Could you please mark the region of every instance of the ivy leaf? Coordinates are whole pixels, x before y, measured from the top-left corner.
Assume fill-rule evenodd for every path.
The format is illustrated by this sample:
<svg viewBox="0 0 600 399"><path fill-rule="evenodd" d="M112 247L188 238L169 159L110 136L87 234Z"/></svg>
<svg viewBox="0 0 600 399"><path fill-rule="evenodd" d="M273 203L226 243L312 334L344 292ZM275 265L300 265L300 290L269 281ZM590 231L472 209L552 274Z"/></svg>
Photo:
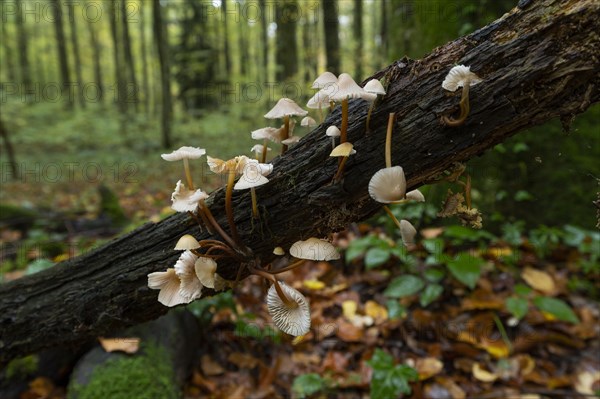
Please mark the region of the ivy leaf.
<svg viewBox="0 0 600 399"><path fill-rule="evenodd" d="M394 365L392 356L380 349L376 349L372 359L366 362L373 368L373 373L371 381L371 397L381 399L392 399L397 398L400 393L411 394L411 388L408 382L418 380L418 373L412 368L406 365Z"/></svg>
<svg viewBox="0 0 600 399"><path fill-rule="evenodd" d="M534 299L534 304L542 311L550 314L555 317L559 320L569 322L576 324L580 322L576 315L568 304L561 300L556 298L547 297L539 296Z"/></svg>
<svg viewBox="0 0 600 399"><path fill-rule="evenodd" d="M520 319L524 317L528 310L529 305L527 300L522 298L516 297L511 297L506 300L506 308L515 318Z"/></svg>
<svg viewBox="0 0 600 399"><path fill-rule="evenodd" d="M368 250L365 257L364 262L367 269L371 269L383 264L389 260L391 254L389 249L376 247Z"/></svg>
<svg viewBox="0 0 600 399"><path fill-rule="evenodd" d="M416 276L412 275L404 275L394 279L388 286L384 292L384 295L391 298L399 298L409 296L414 294L420 290L424 287L424 283L422 279Z"/></svg>
<svg viewBox="0 0 600 399"><path fill-rule="evenodd" d="M300 398L304 398L308 396L312 395L320 391L325 388L325 380L319 375L315 373L311 373L307 374L301 375L295 378L292 387L292 391Z"/></svg>
<svg viewBox="0 0 600 399"><path fill-rule="evenodd" d="M457 255L454 260L448 262L448 267L453 276L467 286L472 289L474 288L479 278L481 271L481 265L483 264L483 260L479 257L475 257L466 252L462 252Z"/></svg>
<svg viewBox="0 0 600 399"><path fill-rule="evenodd" d="M421 294L420 297L420 304L422 307L426 307L433 302L442 294L444 289L441 285L437 284L429 284Z"/></svg>

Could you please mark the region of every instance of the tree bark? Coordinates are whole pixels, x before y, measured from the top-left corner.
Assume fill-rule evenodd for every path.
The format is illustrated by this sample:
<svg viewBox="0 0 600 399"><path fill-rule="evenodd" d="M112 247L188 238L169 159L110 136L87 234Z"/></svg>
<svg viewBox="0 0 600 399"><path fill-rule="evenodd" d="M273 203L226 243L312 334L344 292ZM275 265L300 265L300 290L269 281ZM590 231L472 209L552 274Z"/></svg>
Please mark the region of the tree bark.
<svg viewBox="0 0 600 399"><path fill-rule="evenodd" d="M261 38L260 47L262 51L262 74L261 76L263 83L268 81L269 71L269 51L268 28L268 15L265 0L259 0L258 4L261 11Z"/></svg>
<svg viewBox="0 0 600 399"><path fill-rule="evenodd" d="M298 71L298 56L296 36L296 28L299 15L299 9L296 0L284 0L275 2L276 14L277 33L276 44L276 78L280 83L294 77Z"/></svg>
<svg viewBox="0 0 600 399"><path fill-rule="evenodd" d="M78 37L75 12L74 8L76 4L69 2L65 4L67 4L71 37L71 42L73 50L74 62L75 66L75 70L77 81L75 88L79 104L82 108L86 108L86 99L84 98L83 87L84 84L82 72L82 66L80 54L79 49Z"/></svg>
<svg viewBox="0 0 600 399"><path fill-rule="evenodd" d="M361 79L363 74L363 37L363 21L362 23L363 13L362 0L354 0L353 19L353 34L356 46L354 59L355 63L355 73L354 75L356 79Z"/></svg>
<svg viewBox="0 0 600 399"><path fill-rule="evenodd" d="M338 11L338 5L336 0L323 0L322 3L325 40L326 58L326 66L327 70L337 75L337 74L341 73L340 48L339 32Z"/></svg>
<svg viewBox="0 0 600 399"><path fill-rule="evenodd" d="M86 21L90 37L90 42L92 50L94 67L94 74L95 84L98 91L97 96L94 100L99 101L97 102L102 103L104 98L104 87L102 78L101 57L101 48L94 25L95 22L90 21Z"/></svg>
<svg viewBox="0 0 600 399"><path fill-rule="evenodd" d="M122 27L121 34L123 45L124 62L127 70L128 79L128 83L127 87L131 87L132 98L128 100L133 102L135 112L139 112L138 100L139 102L139 89L136 78L134 61L132 53L128 22L129 16L127 10L126 0L120 0L121 13L120 18Z"/></svg>
<svg viewBox="0 0 600 399"><path fill-rule="evenodd" d="M150 116L150 99L151 94L149 82L148 65L147 49L146 40L146 16L144 13L145 6L143 2L139 3L140 11L140 32L139 30L140 38L140 50L142 66L142 82L143 94L144 110L147 116Z"/></svg>
<svg viewBox="0 0 600 399"><path fill-rule="evenodd" d="M2 39L3 37L2 43L4 50L4 56L3 60L6 64L6 69L8 81L16 83L17 81L17 76L15 67L14 63L12 47L10 43L12 43L13 38L9 38L8 29L7 30L8 21L3 21L1 25Z"/></svg>
<svg viewBox="0 0 600 399"><path fill-rule="evenodd" d="M19 62L21 77L21 82L23 85L23 90L27 98L32 89L32 80L30 66L28 46L28 33L26 27L26 22L23 13L23 4L21 0L17 0L15 3L16 11L16 24L18 36L18 44Z"/></svg>
<svg viewBox="0 0 600 399"><path fill-rule="evenodd" d="M0 120L0 135L4 144L5 152L6 150L6 155L9 161L11 175L12 179L17 179L18 175L16 159L14 149L7 130L2 120Z"/></svg>
<svg viewBox="0 0 600 399"><path fill-rule="evenodd" d="M600 4L595 0L546 0L526 3L484 28L438 48L421 60L402 59L373 75L387 83L387 94L372 114L370 135L365 135L365 120L369 104L361 100L350 101L348 138L358 152L347 162L343 181L331 184L338 162L330 157L330 142L324 133L327 126L340 123L341 113L339 105L325 121L283 156L273 160L274 170L269 183L255 190L263 211L262 230L252 222L250 192L236 192L233 197L237 230L242 240L253 252L247 263L258 261L264 264L273 260L273 247L280 246L287 249L294 241L312 236L323 237L376 213L381 207L369 197L367 186L372 175L384 165L385 132L389 112L396 112L392 150L392 164L404 166L409 190L425 184L453 165L478 155L519 131L557 117L569 119L600 100L600 63L596 54L600 44ZM83 256L64 262L42 272L0 285L0 362L58 344L76 344L86 339L158 317L169 310L157 302L157 292L147 288L147 274L172 267L180 253L171 249L182 234L191 233L199 239L211 238L207 232L201 232L187 214L177 214L158 223L149 223ZM440 124L440 116L456 110L460 94L447 93L440 87L444 77L454 64L468 64L484 81L470 90L471 113L462 127L448 127ZM224 189L219 189L206 202L221 225L227 226L224 208ZM234 280L241 262L219 260L218 273L226 279Z"/></svg>
<svg viewBox="0 0 600 399"><path fill-rule="evenodd" d="M229 39L227 19L228 18L227 11L227 0L221 0L221 15L223 27L223 49L225 62L226 80L230 80L232 76L231 77L232 69L232 64L230 52L229 47Z"/></svg>
<svg viewBox="0 0 600 399"><path fill-rule="evenodd" d="M123 60L121 48L119 41L119 28L117 18L117 12L115 2L117 0L109 0L108 9L111 34L113 45L113 60L115 76L114 93L118 108L121 115L122 122L126 119L127 109L127 94L126 79L124 78L123 65ZM125 130L122 126L121 131Z"/></svg>
<svg viewBox="0 0 600 399"><path fill-rule="evenodd" d="M162 140L162 146L166 149L170 148L171 144L171 132L172 106L169 57L167 32L162 19L161 5L159 0L153 0L153 26L157 47L160 66L162 110L161 118Z"/></svg>
<svg viewBox="0 0 600 399"><path fill-rule="evenodd" d="M62 2L55 0L51 0L53 14L59 61L62 84L63 96L65 96L67 109L73 109L74 104L70 89L70 74L66 48L66 43L62 18L63 14L61 7Z"/></svg>

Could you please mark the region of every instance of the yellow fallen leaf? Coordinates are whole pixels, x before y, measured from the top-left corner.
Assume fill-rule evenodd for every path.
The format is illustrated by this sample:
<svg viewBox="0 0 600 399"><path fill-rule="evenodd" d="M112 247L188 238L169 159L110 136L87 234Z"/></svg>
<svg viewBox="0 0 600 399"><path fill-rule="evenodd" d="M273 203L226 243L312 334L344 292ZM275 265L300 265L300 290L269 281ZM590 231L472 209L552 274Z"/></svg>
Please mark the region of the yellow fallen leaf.
<svg viewBox="0 0 600 399"><path fill-rule="evenodd" d="M475 378L480 381L487 382L494 382L498 377L494 374L486 370L482 369L479 363L474 363L472 367L472 373Z"/></svg>
<svg viewBox="0 0 600 399"><path fill-rule="evenodd" d="M304 287L311 290L320 290L324 288L326 284L321 281L313 279L310 280L304 280L303 283Z"/></svg>
<svg viewBox="0 0 600 399"><path fill-rule="evenodd" d="M493 341L489 342L482 342L476 346L480 348L485 350L495 358L507 358L510 353L510 348L502 341Z"/></svg>
<svg viewBox="0 0 600 399"><path fill-rule="evenodd" d="M70 258L69 254L65 254L67 253L63 254L60 254L53 258L53 262L57 262L56 263L64 261L69 259Z"/></svg>
<svg viewBox="0 0 600 399"><path fill-rule="evenodd" d="M349 321L353 320L356 314L357 308L357 304L355 301L351 300L347 300L342 303L342 308L344 317Z"/></svg>
<svg viewBox="0 0 600 399"><path fill-rule="evenodd" d="M510 247L502 247L500 248L491 248L487 250L487 254L492 257L497 258L499 258L503 256L510 256L514 253Z"/></svg>
<svg viewBox="0 0 600 399"><path fill-rule="evenodd" d="M210 357L210 356L206 354L201 357L201 366L202 370L206 376L213 376L222 374L226 371L222 366Z"/></svg>
<svg viewBox="0 0 600 399"><path fill-rule="evenodd" d="M384 321L388 319L388 312L385 307L380 305L376 302L372 300L368 300L365 304L365 314L371 317L378 322Z"/></svg>
<svg viewBox="0 0 600 399"><path fill-rule="evenodd" d="M99 341L103 349L107 352L124 352L130 354L136 353L138 351L140 342L140 338L104 338L100 337Z"/></svg>
<svg viewBox="0 0 600 399"><path fill-rule="evenodd" d="M522 277L526 282L529 285L533 288L543 293L548 294L553 294L556 290L556 286L552 277L546 272L529 267L526 267L522 273Z"/></svg>
<svg viewBox="0 0 600 399"><path fill-rule="evenodd" d="M306 337L307 334L303 335L297 336L293 339L292 344L293 346L297 345L305 341Z"/></svg>
<svg viewBox="0 0 600 399"><path fill-rule="evenodd" d="M415 367L417 371L419 376L419 380L424 380L436 375L440 373L443 369L443 363L436 358L432 357L425 358L421 358L416 360Z"/></svg>

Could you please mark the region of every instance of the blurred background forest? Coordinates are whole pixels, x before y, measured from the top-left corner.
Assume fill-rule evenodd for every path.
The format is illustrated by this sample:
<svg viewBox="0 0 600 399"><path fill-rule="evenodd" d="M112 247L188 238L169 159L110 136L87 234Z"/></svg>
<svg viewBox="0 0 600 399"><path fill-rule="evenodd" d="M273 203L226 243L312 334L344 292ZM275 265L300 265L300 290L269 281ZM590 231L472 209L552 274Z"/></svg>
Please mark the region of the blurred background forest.
<svg viewBox="0 0 600 399"><path fill-rule="evenodd" d="M1 5L0 84L1 173L0 210L0 282L36 272L95 247L119 233L171 214L170 195L181 174L180 165L163 162L158 156L184 145L206 148L209 154L224 159L249 152L254 143L249 132L268 125L263 116L280 97L290 97L303 106L314 93L310 84L321 72L350 73L358 83L402 56L417 59L442 44L480 28L516 6L516 0L195 0L78 0L2 0ZM370 389L388 389L378 398L397 397L414 379L413 366L425 385L411 384L415 397L444 389L456 399L483 392L497 381L514 387L520 384L592 392L592 382L581 388L580 379L600 375L600 363L584 358L598 350L597 334L600 248L595 206L600 178L599 105L572 120L558 120L524 131L466 164L473 181L473 203L484 215L484 230L471 230L436 216L450 183L421 188L428 202L407 205L393 211L416 224L423 242L410 254L399 243L399 234L382 213L333 237L345 258L338 263L319 262L282 276L310 297L316 324L338 326L335 332L312 331L305 343L294 347L269 325L259 285L247 281L240 289L186 306L204 326L202 361L195 361L192 381L185 387L186 397L201 397L209 391L215 397L245 397L243 389L293 391L298 398L319 392L368 390L370 381L380 381ZM457 337L437 339L436 323L466 321L496 326L494 344ZM212 173L202 173L201 188L209 192L222 184ZM519 346L518 338L532 326L542 339ZM475 357L493 373L492 377L473 371ZM118 385L119 371L93 389ZM418 331L403 331L399 320L411 321ZM412 365L404 369L379 347ZM143 376L120 382L130 391L133 379L143 388ZM528 375L513 364L527 363ZM335 334L336 343L324 339ZM308 132L298 126L296 135Z"/></svg>

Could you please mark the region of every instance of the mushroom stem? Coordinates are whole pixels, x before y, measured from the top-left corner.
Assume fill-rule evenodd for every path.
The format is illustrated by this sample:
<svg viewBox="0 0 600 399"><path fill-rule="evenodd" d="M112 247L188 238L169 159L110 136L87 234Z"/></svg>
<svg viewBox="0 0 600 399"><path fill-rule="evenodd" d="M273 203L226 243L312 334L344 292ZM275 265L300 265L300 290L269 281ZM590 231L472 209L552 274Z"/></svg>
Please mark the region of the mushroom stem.
<svg viewBox="0 0 600 399"><path fill-rule="evenodd" d="M263 148L261 156L261 163L265 163L266 162L267 152L267 139L264 139L263 144ZM258 155L257 158L258 160Z"/></svg>
<svg viewBox="0 0 600 399"><path fill-rule="evenodd" d="M259 217L259 212L257 204L257 199L256 192L254 187L251 187L251 193L252 209L252 213L254 218L258 219Z"/></svg>
<svg viewBox="0 0 600 399"><path fill-rule="evenodd" d="M343 156L345 157L342 157L341 161L338 166L338 169L334 177L334 182L338 182L340 180L343 173L344 167L346 162L348 158L348 156Z"/></svg>
<svg viewBox="0 0 600 399"><path fill-rule="evenodd" d="M287 139L288 137L289 139L289 123L290 119L289 115L285 115L284 118L284 130L282 135L282 141ZM282 155L287 151L288 147L287 145L283 144L282 145L281 155Z"/></svg>
<svg viewBox="0 0 600 399"><path fill-rule="evenodd" d="M386 205L383 206L383 207L386 212L389 216L394 222L399 229L401 228L401 224L393 214L391 211L391 209Z"/></svg>
<svg viewBox="0 0 600 399"><path fill-rule="evenodd" d="M234 242L237 243L239 242L239 238L235 224L232 203L232 198L233 188L235 180L235 170L228 171L228 180L226 190L226 212L228 221L233 239Z"/></svg>
<svg viewBox="0 0 600 399"><path fill-rule="evenodd" d="M215 219L210 210L206 205L202 199L199 203L201 208L205 213L208 220L213 227L224 240L233 248L237 248L237 244L221 227Z"/></svg>
<svg viewBox="0 0 600 399"><path fill-rule="evenodd" d="M385 156L386 164L386 168L391 168L392 166L391 155L391 144L392 138L393 124L395 116L395 113L391 113L389 114L388 123L386 137Z"/></svg>
<svg viewBox="0 0 600 399"><path fill-rule="evenodd" d="M213 235L214 232L207 218L205 213L202 208L199 208L199 212L197 213L201 216L202 221L199 220L197 214L191 211L188 211L188 213L191 217L195 219L201 229L203 224L204 225L209 233Z"/></svg>
<svg viewBox="0 0 600 399"><path fill-rule="evenodd" d="M188 189L190 190L194 190L194 187L192 178L189 165L189 162L187 158L183 158L184 170L186 178L186 180L188 184Z"/></svg>
<svg viewBox="0 0 600 399"><path fill-rule="evenodd" d="M320 105L318 109L319 117L319 121L321 125L323 122L323 112L321 106Z"/></svg>
<svg viewBox="0 0 600 399"><path fill-rule="evenodd" d="M222 245L213 245L203 254L200 255L203 256L210 256L211 252L214 250L221 250L226 253L230 256L238 259L238 255L230 248Z"/></svg>
<svg viewBox="0 0 600 399"><path fill-rule="evenodd" d="M258 275L272 282L274 285L278 295L285 305L291 308L297 307L299 305L295 301L291 300L286 296L281 287L273 275L265 271L254 268L249 266L248 268L252 274Z"/></svg>
<svg viewBox="0 0 600 399"><path fill-rule="evenodd" d="M269 273L273 275L285 272L293 269L303 264L305 261L304 259L300 259L290 264L289 265L278 270L273 271L269 271Z"/></svg>
<svg viewBox="0 0 600 399"><path fill-rule="evenodd" d="M374 108L375 101L373 101L370 105L367 116L366 123L366 134L368 135L370 132L370 121L372 112Z"/></svg>
<svg viewBox="0 0 600 399"><path fill-rule="evenodd" d="M460 126L465 123L467 117L470 111L469 94L470 83L467 81L464 85L462 89L461 100L459 104L460 108L460 113L458 119L453 119L445 115L442 116L442 123L448 126L453 127Z"/></svg>
<svg viewBox="0 0 600 399"><path fill-rule="evenodd" d="M335 138L333 135L331 138L332 146L332 150L335 149Z"/></svg>
<svg viewBox="0 0 600 399"><path fill-rule="evenodd" d="M349 105L348 100L346 97L342 102L342 120L340 132L340 144L346 143L347 139L348 117L348 111Z"/></svg>

